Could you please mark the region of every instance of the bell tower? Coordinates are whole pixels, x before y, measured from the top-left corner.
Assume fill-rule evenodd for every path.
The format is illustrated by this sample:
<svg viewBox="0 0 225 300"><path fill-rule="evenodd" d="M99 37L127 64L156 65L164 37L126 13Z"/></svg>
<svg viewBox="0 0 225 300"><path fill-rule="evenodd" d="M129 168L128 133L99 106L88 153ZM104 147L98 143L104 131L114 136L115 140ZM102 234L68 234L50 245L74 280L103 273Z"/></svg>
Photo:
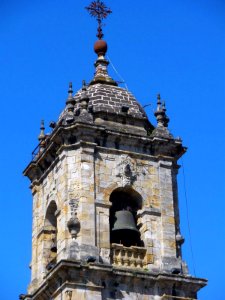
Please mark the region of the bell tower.
<svg viewBox="0 0 225 300"><path fill-rule="evenodd" d="M167 117L165 104L158 94L155 114L157 125L153 126L139 103L131 93L117 84L109 75L107 68L109 63L106 59L107 43L103 40L102 21L112 11L102 2L98 0L92 2L87 9L98 21L98 39L94 46L97 57L95 64L95 75L91 82L87 84L83 81L81 89L74 93L70 82L65 108L60 115L58 121L51 124L51 132L47 135L42 121L38 145L31 161L23 173L30 179L33 203L32 255L31 270L31 281L26 295L20 295L20 299L45 300L77 300L144 299L142 300L177 299L186 300L197 299L197 291L206 285L206 280L191 276L185 263L182 259L181 245L184 241L180 229L177 187L178 160L186 151L180 138L175 138L168 129L169 118Z"/></svg>

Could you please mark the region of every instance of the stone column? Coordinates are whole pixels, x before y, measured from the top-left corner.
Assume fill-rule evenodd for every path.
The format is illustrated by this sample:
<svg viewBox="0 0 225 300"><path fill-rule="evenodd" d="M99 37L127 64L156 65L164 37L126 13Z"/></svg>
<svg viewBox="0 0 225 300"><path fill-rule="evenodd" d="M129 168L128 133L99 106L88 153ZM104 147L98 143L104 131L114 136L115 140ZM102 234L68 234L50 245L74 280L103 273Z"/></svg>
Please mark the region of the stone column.
<svg viewBox="0 0 225 300"><path fill-rule="evenodd" d="M163 270L171 271L171 269L176 268L180 268L180 265L176 257L176 234L175 227L174 204L173 184L172 175L172 162L168 161L164 161L160 160L159 163L159 185L160 189L161 209L161 244L162 266Z"/></svg>
<svg viewBox="0 0 225 300"><path fill-rule="evenodd" d="M103 262L108 263L110 263L110 233L109 214L109 210L111 205L107 204L99 203L97 201L96 206L96 218L97 224L96 228L97 242L97 246L99 250L100 258Z"/></svg>
<svg viewBox="0 0 225 300"><path fill-rule="evenodd" d="M96 219L95 196L95 160L94 153L96 144L92 143L82 143L81 151L80 174L81 189L80 198L80 202L77 216L80 222L81 226L80 234L81 254L81 259L90 256L96 257L97 261L99 253L97 249L96 224Z"/></svg>

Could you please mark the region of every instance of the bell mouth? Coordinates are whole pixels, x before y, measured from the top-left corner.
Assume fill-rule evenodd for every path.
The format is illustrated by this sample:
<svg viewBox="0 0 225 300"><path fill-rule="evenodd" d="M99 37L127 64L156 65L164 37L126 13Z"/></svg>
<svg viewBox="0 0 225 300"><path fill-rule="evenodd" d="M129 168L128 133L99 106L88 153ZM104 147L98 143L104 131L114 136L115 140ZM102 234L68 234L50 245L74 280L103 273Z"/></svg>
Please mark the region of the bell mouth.
<svg viewBox="0 0 225 300"><path fill-rule="evenodd" d="M121 244L126 247L135 246L141 246L140 238L140 234L138 230L130 229L113 229L111 233L111 243Z"/></svg>
<svg viewBox="0 0 225 300"><path fill-rule="evenodd" d="M139 233L138 229L132 226L126 225L124 225L123 228L114 228L111 230L115 232L118 231L116 232L121 231L131 231L131 233L134 232L132 233L136 232Z"/></svg>

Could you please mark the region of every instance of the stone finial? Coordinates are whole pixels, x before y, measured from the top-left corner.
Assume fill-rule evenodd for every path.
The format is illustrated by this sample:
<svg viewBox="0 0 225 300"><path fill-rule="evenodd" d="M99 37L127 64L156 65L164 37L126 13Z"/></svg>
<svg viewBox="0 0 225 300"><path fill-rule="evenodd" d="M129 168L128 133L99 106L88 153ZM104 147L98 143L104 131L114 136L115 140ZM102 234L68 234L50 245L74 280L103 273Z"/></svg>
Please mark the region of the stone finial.
<svg viewBox="0 0 225 300"><path fill-rule="evenodd" d="M40 133L38 137L40 148L38 149L42 152L44 150L45 146L45 142L46 136L44 130L45 132L44 120L41 120Z"/></svg>
<svg viewBox="0 0 225 300"><path fill-rule="evenodd" d="M87 85L85 80L82 80L82 91L87 91Z"/></svg>
<svg viewBox="0 0 225 300"><path fill-rule="evenodd" d="M67 224L67 226L72 237L72 239L75 239L76 238L78 233L80 230L80 224L79 220L76 215L75 215L71 217Z"/></svg>
<svg viewBox="0 0 225 300"><path fill-rule="evenodd" d="M88 123L93 123L93 119L92 112L89 106L89 108L88 109L89 99L90 101L88 94L87 87L85 80L83 80L82 83L82 88L81 93L79 98L80 99L76 101L79 102L79 110L76 112L78 113L75 121L77 122Z"/></svg>
<svg viewBox="0 0 225 300"><path fill-rule="evenodd" d="M83 80L82 83L82 92L80 102L81 114L87 111L88 104L89 100L89 98L87 94L87 88L85 80Z"/></svg>
<svg viewBox="0 0 225 300"><path fill-rule="evenodd" d="M168 127L169 119L166 114L166 111L165 102L162 103L160 94L158 94L157 97L157 108L154 114L156 116L157 122L157 127Z"/></svg>
<svg viewBox="0 0 225 300"><path fill-rule="evenodd" d="M94 65L95 67L95 72L93 80L90 82L90 86L91 85L99 83L107 84L111 85L116 86L118 85L116 81L115 81L109 76L108 71L108 67L109 63L108 60L105 59L105 55L107 51L107 43L102 40L98 40L96 43L95 42L94 49L98 57Z"/></svg>
<svg viewBox="0 0 225 300"><path fill-rule="evenodd" d="M164 126L167 127L168 127L169 119L167 115L166 114L166 108L165 101L163 101L162 105L162 109L165 114L164 119Z"/></svg>
<svg viewBox="0 0 225 300"><path fill-rule="evenodd" d="M69 88L68 93L69 97L67 98L71 99L72 97L73 91L72 86L72 82L69 83Z"/></svg>
<svg viewBox="0 0 225 300"><path fill-rule="evenodd" d="M161 107L161 96L159 93L157 96L157 111L160 111Z"/></svg>
<svg viewBox="0 0 225 300"><path fill-rule="evenodd" d="M155 137L156 136L158 137L171 138L173 137L170 133L167 127L168 127L169 119L167 115L166 114L166 109L165 102L161 100L161 97L159 93L157 96L157 106L156 110L154 114L157 120L157 125L155 129L153 131L151 135Z"/></svg>
<svg viewBox="0 0 225 300"><path fill-rule="evenodd" d="M45 130L44 124L44 120L41 120L40 133L38 137L38 139L40 142L45 139L45 134L44 130Z"/></svg>
<svg viewBox="0 0 225 300"><path fill-rule="evenodd" d="M70 82L69 85L68 93L68 97L66 103L68 112L69 111L73 111L74 106L75 102L73 96L72 82Z"/></svg>
<svg viewBox="0 0 225 300"><path fill-rule="evenodd" d="M72 81L71 83L70 81L69 86L68 93L68 97L66 103L66 115L65 119L67 124L69 124L73 122L74 120L74 109L75 101L73 97Z"/></svg>

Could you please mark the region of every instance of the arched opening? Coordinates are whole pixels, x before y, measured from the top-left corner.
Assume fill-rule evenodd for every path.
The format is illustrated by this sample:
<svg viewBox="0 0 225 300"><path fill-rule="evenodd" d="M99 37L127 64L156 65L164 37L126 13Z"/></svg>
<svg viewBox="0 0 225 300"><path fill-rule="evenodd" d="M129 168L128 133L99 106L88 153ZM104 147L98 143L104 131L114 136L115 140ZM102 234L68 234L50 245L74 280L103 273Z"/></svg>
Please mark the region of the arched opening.
<svg viewBox="0 0 225 300"><path fill-rule="evenodd" d="M57 207L55 201L51 201L47 209L46 213L45 222L45 226L51 226L57 228L57 219L55 214L57 210Z"/></svg>
<svg viewBox="0 0 225 300"><path fill-rule="evenodd" d="M46 214L44 225L45 235L45 239L44 252L46 259L46 267L49 271L52 268L55 262L57 251L57 215L56 217L57 207L55 201L51 201L47 209Z"/></svg>
<svg viewBox="0 0 225 300"><path fill-rule="evenodd" d="M140 234L137 224L137 212L142 206L142 198L135 190L129 189L119 188L112 192L110 198L110 202L112 202L112 205L110 209L110 243L122 244L124 246L128 247L132 246L136 246L143 247L143 242L141 241Z"/></svg>

